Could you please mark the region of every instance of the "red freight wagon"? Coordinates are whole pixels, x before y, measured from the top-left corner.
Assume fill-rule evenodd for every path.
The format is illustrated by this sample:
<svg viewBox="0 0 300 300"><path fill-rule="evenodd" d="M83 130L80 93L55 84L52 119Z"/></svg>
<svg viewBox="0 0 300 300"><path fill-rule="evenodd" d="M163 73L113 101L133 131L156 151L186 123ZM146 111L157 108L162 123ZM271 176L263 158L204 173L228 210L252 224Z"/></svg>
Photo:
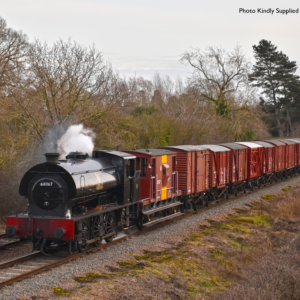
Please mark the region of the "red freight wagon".
<svg viewBox="0 0 300 300"><path fill-rule="evenodd" d="M265 140L265 142L267 142L275 146L275 158L274 156L275 167L274 169L276 173L283 172L285 169L285 160L286 144L278 140Z"/></svg>
<svg viewBox="0 0 300 300"><path fill-rule="evenodd" d="M259 144L259 145L263 146L263 154L262 173L265 175L272 175L275 170L275 146L267 142L261 141L254 141L253 143ZM268 176L264 179L268 181L272 178L269 176Z"/></svg>
<svg viewBox="0 0 300 300"><path fill-rule="evenodd" d="M181 196L181 193L178 189L178 173L176 173L176 153L168 150L150 148L152 149L143 149L123 151L136 156L136 170L140 170L140 199L137 204L138 208L137 225L140 230L145 226L149 226L154 224L183 214L183 204L177 196ZM157 214L163 214L164 217L157 216Z"/></svg>
<svg viewBox="0 0 300 300"><path fill-rule="evenodd" d="M208 148L201 147L190 145L184 145L182 146L173 146L165 147L163 148L177 153L176 158L176 172L178 172L178 188L182 193L184 195L193 195L201 193L206 191L209 187L209 157L210 153Z"/></svg>
<svg viewBox="0 0 300 300"><path fill-rule="evenodd" d="M287 173L290 173L295 166L295 157L296 147L296 143L286 139L280 139L280 141L286 144L286 152L285 159L286 157L285 164L285 168L287 171Z"/></svg>
<svg viewBox="0 0 300 300"><path fill-rule="evenodd" d="M210 152L209 159L209 181L210 193L213 200L222 194L227 190L227 186L229 183L229 156L230 150L224 147L216 145L198 145L201 147L208 148Z"/></svg>
<svg viewBox="0 0 300 300"><path fill-rule="evenodd" d="M177 179L175 175L176 157L176 153L163 149L140 149L136 150L123 151L136 156L136 170L140 170L140 198L143 202L143 206L159 201L168 199L173 197L178 194L178 189L176 185Z"/></svg>
<svg viewBox="0 0 300 300"><path fill-rule="evenodd" d="M220 145L230 149L229 158L229 181L231 185L232 192L236 195L237 193L237 189L238 187L242 187L245 192L247 177L247 149L249 149L245 146L234 143L225 143Z"/></svg>
<svg viewBox="0 0 300 300"><path fill-rule="evenodd" d="M294 158L295 162L295 166L299 166L300 164L300 140L296 139L287 139L293 142L295 142L295 160Z"/></svg>
<svg viewBox="0 0 300 300"><path fill-rule="evenodd" d="M263 151L263 146L250 142L239 142L237 143L243 145L248 148L247 161L247 173L248 181L251 182L255 182L259 187L259 179L262 175L262 165L263 157L262 159ZM253 185L251 185L251 188L253 188Z"/></svg>

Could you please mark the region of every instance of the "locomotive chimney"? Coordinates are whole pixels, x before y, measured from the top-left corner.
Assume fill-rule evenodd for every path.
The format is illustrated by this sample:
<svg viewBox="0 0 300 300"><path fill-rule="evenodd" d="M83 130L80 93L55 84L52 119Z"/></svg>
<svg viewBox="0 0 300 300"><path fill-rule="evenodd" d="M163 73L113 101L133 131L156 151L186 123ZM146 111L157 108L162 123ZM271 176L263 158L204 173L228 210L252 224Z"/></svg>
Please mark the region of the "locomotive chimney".
<svg viewBox="0 0 300 300"><path fill-rule="evenodd" d="M59 164L60 163L58 159L60 155L59 153L46 153L44 154L46 158L46 162L51 163Z"/></svg>

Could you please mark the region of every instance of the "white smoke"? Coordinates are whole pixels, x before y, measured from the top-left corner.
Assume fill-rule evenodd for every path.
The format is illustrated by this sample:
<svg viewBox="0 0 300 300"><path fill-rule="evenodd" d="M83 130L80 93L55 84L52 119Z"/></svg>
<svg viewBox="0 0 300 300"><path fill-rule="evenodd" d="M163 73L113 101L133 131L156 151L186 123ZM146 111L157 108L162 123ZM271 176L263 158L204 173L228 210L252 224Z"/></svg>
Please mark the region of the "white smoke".
<svg viewBox="0 0 300 300"><path fill-rule="evenodd" d="M58 152L60 153L63 158L70 152L83 152L88 153L91 157L94 147L94 143L93 141L95 137L95 133L90 129L84 128L83 124L74 125L70 126L64 134L60 138L57 143Z"/></svg>

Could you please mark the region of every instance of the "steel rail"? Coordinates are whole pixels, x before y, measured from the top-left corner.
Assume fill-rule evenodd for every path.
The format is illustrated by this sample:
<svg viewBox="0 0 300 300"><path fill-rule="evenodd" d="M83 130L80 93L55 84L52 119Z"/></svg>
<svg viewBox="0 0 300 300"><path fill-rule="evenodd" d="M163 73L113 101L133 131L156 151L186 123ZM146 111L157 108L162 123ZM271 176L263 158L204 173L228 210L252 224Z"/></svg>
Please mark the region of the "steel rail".
<svg viewBox="0 0 300 300"><path fill-rule="evenodd" d="M7 247L18 245L20 245L26 241L13 241L15 242L10 242L5 244L1 244L0 246L0 250L5 249Z"/></svg>
<svg viewBox="0 0 300 300"><path fill-rule="evenodd" d="M210 206L197 209L197 211L190 212L173 219L165 221L143 229L142 231L138 231L117 239L105 244L90 249L83 252L74 254L67 257L48 264L30 271L8 279L8 280L0 282L0 289L15 282L20 281L24 279L51 269L74 260L81 258L88 254L96 252L101 251L113 245L119 244L126 240L131 238L159 228L188 217L200 212L208 210L217 206L220 206L230 202L234 201L243 197L256 192L242 193L234 198L221 200L215 203ZM38 252L31 254L0 264L0 269L3 269L36 257L42 256L42 252ZM257 189L257 191L266 189L270 187L274 186L278 183L276 182ZM292 178L290 178L279 181L282 182L287 181ZM299 177L298 173L296 176Z"/></svg>
<svg viewBox="0 0 300 300"><path fill-rule="evenodd" d="M7 268L21 262L23 262L43 255L42 254L39 250L38 252L28 254L6 262L0 264L0 269L2 269Z"/></svg>

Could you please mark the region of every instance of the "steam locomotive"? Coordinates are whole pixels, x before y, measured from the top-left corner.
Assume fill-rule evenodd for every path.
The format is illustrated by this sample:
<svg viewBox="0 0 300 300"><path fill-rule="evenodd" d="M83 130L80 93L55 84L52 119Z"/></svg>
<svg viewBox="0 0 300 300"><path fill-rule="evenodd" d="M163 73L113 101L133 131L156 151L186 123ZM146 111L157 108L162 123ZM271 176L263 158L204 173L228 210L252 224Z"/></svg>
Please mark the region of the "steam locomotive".
<svg viewBox="0 0 300 300"><path fill-rule="evenodd" d="M97 150L93 152L91 157L81 152L72 152L67 155L65 160L59 160L59 153L46 153L46 162L35 166L26 172L20 183L19 194L28 199L28 211L6 218L6 235L11 238L31 238L34 248L48 255L50 249L68 245L70 252L85 251L90 244L97 246L104 240L109 243L122 230L127 230L134 223L140 229L182 215L186 209L196 209L200 206L208 205L213 201L218 201L223 198L228 198L230 194L236 194L238 190L245 191L261 185L299 172L300 160L300 139L257 142L229 143L220 145L182 146L175 146L164 148L130 150L125 152Z"/></svg>
<svg viewBox="0 0 300 300"><path fill-rule="evenodd" d="M22 196L29 198L28 213L24 213L13 216L7 218L7 224L6 233L8 237L18 236L23 237L32 237L34 248L44 250L54 241L61 241L68 242L71 251L84 251L90 243L98 244L103 238L109 243L117 233L117 220L122 219L122 226L129 226L129 207L134 212L132 205L139 200L139 171L135 172L135 156L116 151L94 151L91 159L86 153L72 152L67 155L66 160L58 160L59 153L46 153L46 162L35 166L28 171L21 180L19 191Z"/></svg>

